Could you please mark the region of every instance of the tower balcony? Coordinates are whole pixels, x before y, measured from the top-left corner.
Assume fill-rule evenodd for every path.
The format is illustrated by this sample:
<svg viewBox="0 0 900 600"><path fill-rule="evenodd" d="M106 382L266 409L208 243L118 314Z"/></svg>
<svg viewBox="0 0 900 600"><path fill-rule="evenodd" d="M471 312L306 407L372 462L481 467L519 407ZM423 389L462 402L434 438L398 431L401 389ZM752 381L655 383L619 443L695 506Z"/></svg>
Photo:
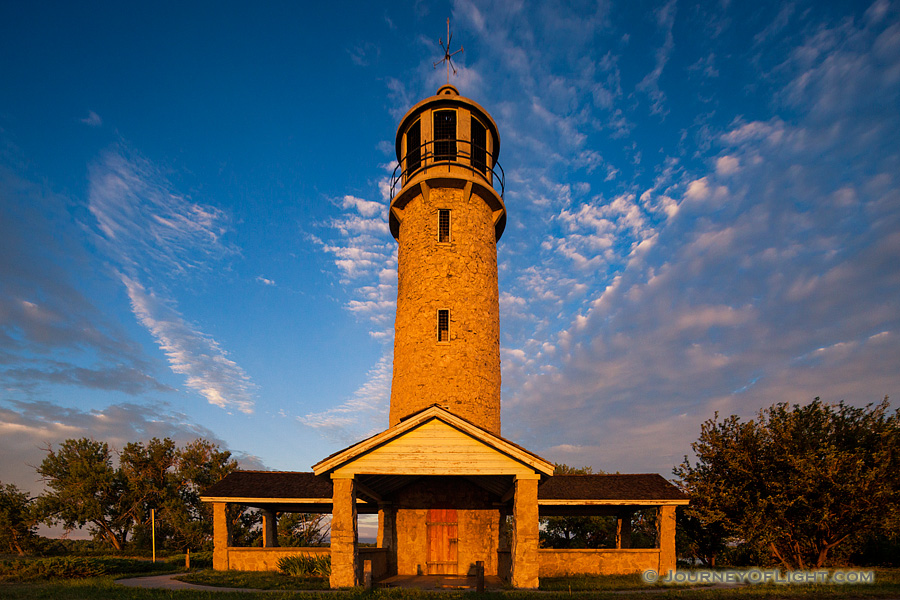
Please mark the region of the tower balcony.
<svg viewBox="0 0 900 600"><path fill-rule="evenodd" d="M409 184L415 183L424 178L453 176L484 182L494 190L502 200L504 196L505 180L505 173L494 155L486 148L467 139L456 138L428 141L409 149L393 171L391 182L390 197L392 201L399 192Z"/></svg>

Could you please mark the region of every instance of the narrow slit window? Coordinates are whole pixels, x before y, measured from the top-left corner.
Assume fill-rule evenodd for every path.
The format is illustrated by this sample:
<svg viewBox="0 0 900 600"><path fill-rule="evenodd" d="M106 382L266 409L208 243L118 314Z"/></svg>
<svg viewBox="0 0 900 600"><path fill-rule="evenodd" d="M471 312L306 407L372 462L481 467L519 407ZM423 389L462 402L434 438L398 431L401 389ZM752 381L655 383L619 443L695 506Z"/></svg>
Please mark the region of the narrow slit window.
<svg viewBox="0 0 900 600"><path fill-rule="evenodd" d="M408 175L413 173L419 169L421 165L421 122L417 121L408 129L406 137L407 162L406 167Z"/></svg>
<svg viewBox="0 0 900 600"><path fill-rule="evenodd" d="M449 342L449 310L445 309L438 310L437 339L438 342Z"/></svg>
<svg viewBox="0 0 900 600"><path fill-rule="evenodd" d="M473 118L471 123L472 149L472 165L475 170L486 174L487 170L487 143L486 128L477 120Z"/></svg>
<svg viewBox="0 0 900 600"><path fill-rule="evenodd" d="M452 110L441 110L434 112L434 150L435 160L440 161L455 161L457 155L456 132L456 112Z"/></svg>
<svg viewBox="0 0 900 600"><path fill-rule="evenodd" d="M438 241L442 243L450 242L450 210L441 209L439 212L439 218Z"/></svg>

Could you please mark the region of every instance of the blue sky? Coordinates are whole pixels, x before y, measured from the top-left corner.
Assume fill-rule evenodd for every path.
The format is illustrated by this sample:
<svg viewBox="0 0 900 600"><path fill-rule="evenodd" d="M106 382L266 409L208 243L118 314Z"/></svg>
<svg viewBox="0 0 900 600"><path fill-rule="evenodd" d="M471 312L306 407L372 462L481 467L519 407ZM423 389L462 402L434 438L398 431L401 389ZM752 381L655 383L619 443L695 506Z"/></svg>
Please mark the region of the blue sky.
<svg viewBox="0 0 900 600"><path fill-rule="evenodd" d="M129 441L169 436L181 442L203 435L231 449L247 467L305 471L321 458L387 425L396 285L396 246L387 229L386 210L396 124L407 109L444 83L437 40L451 16L459 73L451 82L492 114L500 129L509 223L499 246L504 435L551 460L621 472L659 472L668 477L712 414L750 416L774 402L844 401L861 406L900 393L900 8L897 2L667 2L331 3L1 3L0 8L0 446L0 480L37 492L35 471L47 444L89 435L120 449Z"/></svg>

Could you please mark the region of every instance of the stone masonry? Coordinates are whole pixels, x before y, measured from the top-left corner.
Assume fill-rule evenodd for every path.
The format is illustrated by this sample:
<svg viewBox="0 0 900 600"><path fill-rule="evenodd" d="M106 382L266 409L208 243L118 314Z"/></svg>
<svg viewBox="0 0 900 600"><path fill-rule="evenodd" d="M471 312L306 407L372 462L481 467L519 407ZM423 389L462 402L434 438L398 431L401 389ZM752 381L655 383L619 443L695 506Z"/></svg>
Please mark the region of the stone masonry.
<svg viewBox="0 0 900 600"><path fill-rule="evenodd" d="M406 204L399 233L398 294L390 410L390 426L396 425L404 417L436 403L495 434L500 435L500 395L499 316L496 238L492 212L485 200L471 192L472 187L430 187L422 185L423 192ZM438 211L442 209L450 210L450 242L438 243ZM437 342L437 313L443 309L449 310L449 343Z"/></svg>

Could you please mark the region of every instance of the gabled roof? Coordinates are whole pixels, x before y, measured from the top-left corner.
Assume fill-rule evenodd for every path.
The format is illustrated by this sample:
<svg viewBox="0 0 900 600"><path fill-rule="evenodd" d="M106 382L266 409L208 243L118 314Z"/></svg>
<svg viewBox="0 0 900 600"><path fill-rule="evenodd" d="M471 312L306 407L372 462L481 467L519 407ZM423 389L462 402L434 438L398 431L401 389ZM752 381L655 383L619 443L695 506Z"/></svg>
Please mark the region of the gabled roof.
<svg viewBox="0 0 900 600"><path fill-rule="evenodd" d="M459 438L476 442L478 448L503 456L536 474L545 476L552 475L554 465L537 455L460 417L453 414L437 405L432 405L408 417L393 427L331 455L313 466L314 474L319 475L331 473L339 469L346 468L367 456L382 452L391 445L396 446L404 436L412 437L421 433L414 433L428 424L441 423L454 432ZM389 472L398 474L413 473L424 465L423 461L435 459L411 455L405 459L392 464L388 470L379 472L384 473ZM464 465L463 471L458 474L465 474Z"/></svg>
<svg viewBox="0 0 900 600"><path fill-rule="evenodd" d="M687 504L690 499L675 486L660 475L653 474L556 475L541 484L538 489L538 502L543 505L556 504L575 504L579 505L602 504L639 504L644 503Z"/></svg>

